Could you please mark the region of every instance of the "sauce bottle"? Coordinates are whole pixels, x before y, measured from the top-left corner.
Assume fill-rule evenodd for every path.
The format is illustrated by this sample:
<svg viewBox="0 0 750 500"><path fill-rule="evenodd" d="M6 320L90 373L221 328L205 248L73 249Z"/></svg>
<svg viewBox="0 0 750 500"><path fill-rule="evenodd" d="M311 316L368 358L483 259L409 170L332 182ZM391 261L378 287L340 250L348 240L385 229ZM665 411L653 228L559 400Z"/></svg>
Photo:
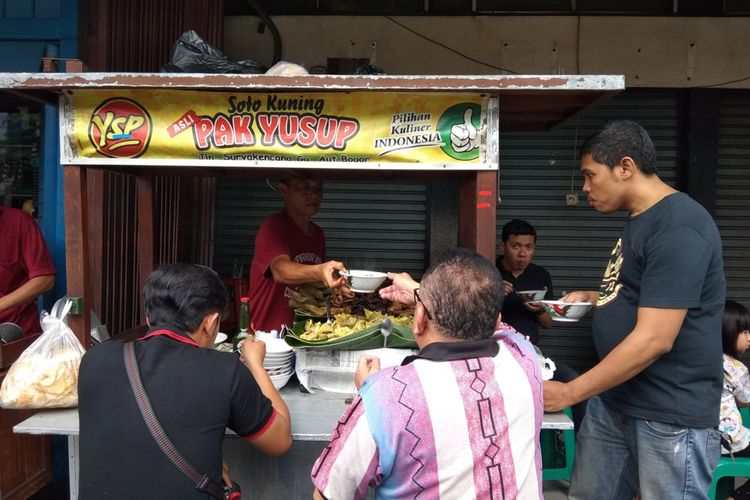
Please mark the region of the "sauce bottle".
<svg viewBox="0 0 750 500"><path fill-rule="evenodd" d="M240 307L238 319L239 329L234 338L234 346L236 350L239 343L250 335L254 333L250 327L249 297L241 297L240 302Z"/></svg>

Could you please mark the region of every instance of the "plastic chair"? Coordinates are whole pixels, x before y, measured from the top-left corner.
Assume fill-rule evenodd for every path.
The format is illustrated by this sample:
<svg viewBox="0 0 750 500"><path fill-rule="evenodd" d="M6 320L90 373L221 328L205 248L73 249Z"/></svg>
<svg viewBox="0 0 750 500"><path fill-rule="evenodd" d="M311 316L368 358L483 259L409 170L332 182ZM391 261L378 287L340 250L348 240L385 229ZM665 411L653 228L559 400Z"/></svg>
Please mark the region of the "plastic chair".
<svg viewBox="0 0 750 500"><path fill-rule="evenodd" d="M720 459L712 478L712 483L708 491L708 499L724 500L733 494L734 488L734 477L750 477L750 457L732 457L723 455ZM744 406L740 411L743 423L750 422L750 409Z"/></svg>
<svg viewBox="0 0 750 500"><path fill-rule="evenodd" d="M564 430L559 430L543 429L540 434L540 439L542 450L543 474L543 480L570 480L571 477L575 453L575 433L574 429ZM568 407L563 410L566 415L572 419L572 410ZM562 450L558 445L558 435L562 432Z"/></svg>

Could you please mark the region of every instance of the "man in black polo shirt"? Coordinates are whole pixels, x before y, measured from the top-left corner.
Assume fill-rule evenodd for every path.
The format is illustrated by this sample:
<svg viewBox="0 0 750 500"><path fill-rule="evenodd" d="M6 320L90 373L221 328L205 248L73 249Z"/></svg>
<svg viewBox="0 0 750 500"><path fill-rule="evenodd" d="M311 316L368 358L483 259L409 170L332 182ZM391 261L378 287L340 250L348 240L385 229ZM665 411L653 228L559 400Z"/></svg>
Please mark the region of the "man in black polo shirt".
<svg viewBox="0 0 750 500"><path fill-rule="evenodd" d="M250 338L242 345L242 358L212 349L219 329L220 317L227 304L227 291L217 273L204 266L171 264L154 271L145 284L144 297L149 333L135 342L135 357L143 385L157 419L174 446L199 473L207 475L217 485L231 485L229 473L222 468L222 445L226 427L232 430L262 452L274 456L283 455L291 446L289 411L263 368L265 345ZM87 352L81 363L79 381L80 453L80 499L132 499L137 498L170 499L211 498L205 493L201 493L167 456L151 434L141 414L127 375L123 356L125 343L115 340L96 345Z"/></svg>
<svg viewBox="0 0 750 500"><path fill-rule="evenodd" d="M505 298L502 310L502 320L527 337L536 346L539 340L539 327L548 328L552 325L552 319L539 304L530 304L515 292L546 289L545 299L550 300L554 298L553 286L549 272L543 267L532 263L536 247L537 235L535 228L525 220L513 219L504 225L498 247L502 254L496 261L496 266L503 277ZM580 374L562 362L555 360L556 367L553 380L567 382L576 378ZM574 424L577 429L582 421L585 411L586 401L572 406Z"/></svg>

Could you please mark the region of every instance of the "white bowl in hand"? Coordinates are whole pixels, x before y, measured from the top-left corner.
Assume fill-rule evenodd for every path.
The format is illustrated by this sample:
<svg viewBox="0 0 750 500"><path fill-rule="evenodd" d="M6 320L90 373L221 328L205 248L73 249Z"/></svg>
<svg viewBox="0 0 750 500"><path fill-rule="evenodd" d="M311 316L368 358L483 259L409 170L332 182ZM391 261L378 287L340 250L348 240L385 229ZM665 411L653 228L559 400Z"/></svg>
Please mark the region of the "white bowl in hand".
<svg viewBox="0 0 750 500"><path fill-rule="evenodd" d="M538 301L543 299L548 291L543 289L541 290L529 290L519 291L515 292L526 302L533 301Z"/></svg>
<svg viewBox="0 0 750 500"><path fill-rule="evenodd" d="M588 302L574 302L570 303L557 300L542 300L537 302L542 305L551 318L556 321L569 322L574 322L579 320L591 308L592 304Z"/></svg>
<svg viewBox="0 0 750 500"><path fill-rule="evenodd" d="M363 270L350 270L348 271L339 273L343 276L346 277L351 290L356 293L371 293L376 291L386 278L388 274L380 272Z"/></svg>

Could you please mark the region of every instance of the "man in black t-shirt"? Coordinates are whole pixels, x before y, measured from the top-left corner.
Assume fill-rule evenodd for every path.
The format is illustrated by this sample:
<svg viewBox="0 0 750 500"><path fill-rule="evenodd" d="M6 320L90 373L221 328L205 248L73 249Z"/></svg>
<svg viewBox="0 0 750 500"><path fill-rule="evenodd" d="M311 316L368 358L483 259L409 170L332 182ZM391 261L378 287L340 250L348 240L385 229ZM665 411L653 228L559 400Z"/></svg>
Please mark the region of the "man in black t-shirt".
<svg viewBox="0 0 750 500"><path fill-rule="evenodd" d="M220 352L212 348L219 329L220 317L227 305L227 292L219 276L208 267L173 263L154 271L147 280L144 291L146 318L151 328L147 335L134 342L135 356L143 386L157 419L178 452L201 474L207 475L217 486L231 485L228 469L223 470L222 447L226 427L232 430L262 452L276 457L287 452L291 445L289 412L263 367L265 344L248 339L243 343L241 359L234 353ZM129 381L124 361L124 343L114 339L91 348L84 356L80 367L79 388L80 450L80 499L205 499L211 497L196 490L196 484L181 472L156 442L142 416Z"/></svg>
<svg viewBox="0 0 750 500"><path fill-rule="evenodd" d="M648 133L635 122L623 120L611 122L585 142L580 153L585 192L591 205L599 212L629 211L629 217L614 247L599 291L572 291L561 299L570 302L585 300L594 303L593 338L601 362L570 383L544 382L545 410L555 410L590 397L585 418L577 438L576 456L569 494L570 499L632 498L638 489L642 499L705 499L720 453L719 414L723 375L721 330L726 284L724 277L721 238L711 215L697 202L663 182L656 173L656 152Z"/></svg>
<svg viewBox="0 0 750 500"><path fill-rule="evenodd" d="M539 327L548 328L552 325L552 319L539 304L530 303L522 298L518 292L536 290L547 290L543 298L549 300L554 298L553 286L549 272L543 267L533 263L537 240L536 228L526 221L518 219L513 219L504 225L498 249L503 254L495 261L503 279L505 296L502 312L502 320L527 337L535 346L539 342ZM556 358L553 380L568 383L580 374ZM573 417L575 428L579 428L585 414L586 404L584 401L572 406Z"/></svg>
<svg viewBox="0 0 750 500"><path fill-rule="evenodd" d="M545 299L553 299L553 291L551 277L545 268L532 263L536 246L537 236L535 228L525 220L513 219L504 225L498 247L502 255L496 260L496 266L502 275L505 295L505 299L502 311L503 321L528 337L533 344L538 344L539 336L539 327L548 328L552 325L552 319L539 304L534 303L530 304L516 292L532 290L546 290Z"/></svg>

